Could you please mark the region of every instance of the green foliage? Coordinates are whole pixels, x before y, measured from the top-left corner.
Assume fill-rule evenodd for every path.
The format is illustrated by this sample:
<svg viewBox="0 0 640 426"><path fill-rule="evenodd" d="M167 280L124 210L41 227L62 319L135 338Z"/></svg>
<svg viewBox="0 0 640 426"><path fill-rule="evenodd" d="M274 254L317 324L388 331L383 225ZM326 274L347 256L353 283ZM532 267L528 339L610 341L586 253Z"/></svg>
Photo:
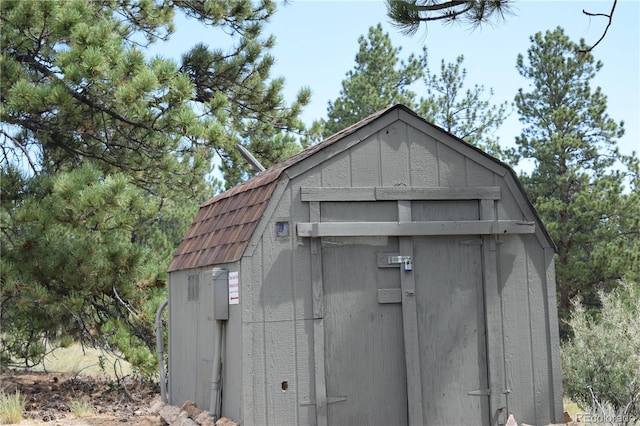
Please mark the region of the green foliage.
<svg viewBox="0 0 640 426"><path fill-rule="evenodd" d="M577 299L573 300L573 310L569 322L574 336L562 346L562 361L565 392L583 407L590 407L595 415L617 415L621 419L628 418L627 422L640 421L640 286L626 282L610 293L599 291L599 298L603 307L594 315ZM607 405L612 409L612 413L606 411Z"/></svg>
<svg viewBox="0 0 640 426"><path fill-rule="evenodd" d="M1 36L2 51L1 74L3 135L8 143L3 145L3 154L12 163L26 158L33 174L51 174L75 167L88 159L99 160L95 163L105 174L119 169L129 174L136 184L154 192L160 192L168 175L173 177L173 182L185 190L202 190L202 183L184 166L187 161L202 173L207 171L207 152L185 144L182 131L200 136L196 116L189 104L193 87L187 76L177 72L171 61L156 58L148 62L134 40L142 32L151 40L162 37L169 31L173 14L169 8L150 2L121 1L119 5L108 2L60 1L2 1L3 29Z"/></svg>
<svg viewBox="0 0 640 426"><path fill-rule="evenodd" d="M17 389L14 394L8 394L3 391L0 391L0 420L5 424L13 424L20 423L23 418L23 414L26 403L26 401L24 397Z"/></svg>
<svg viewBox="0 0 640 426"><path fill-rule="evenodd" d="M275 2L196 0L155 1L139 0L0 1L1 30L0 85L1 190L0 217L3 254L0 260L3 334L0 352L3 362L12 357L29 366L40 361L47 351L46 341L67 344L72 340L124 354L139 374L153 374L155 364L154 311L165 297L165 269L201 201L211 196L220 183L210 177L215 156L220 156L227 185L233 185L253 174L239 159L234 145L245 144L267 166L300 149L296 135L303 127L298 117L310 94L305 88L290 106L283 101L283 79L270 77L273 58L267 53L275 39L261 36L264 23L275 11ZM182 13L229 39L227 51L199 44L185 53L180 64L161 57L148 57L147 45L172 36L174 14Z"/></svg>
<svg viewBox="0 0 640 426"><path fill-rule="evenodd" d="M607 99L599 87L592 91L589 83L603 65L589 53L582 52L586 47L582 39L579 44L570 41L561 28L531 37L532 45L528 52L527 60L520 54L517 61L517 70L532 83L529 91L519 90L514 101L525 129L516 140L517 153L513 153L513 162L523 159L533 161L534 169L521 177L525 189L558 247L556 266L561 318L566 318L570 308L569 300L580 293L586 304L597 305L596 288L612 288L621 277L637 280L640 275L640 197L638 191L639 176L638 159L619 153L616 141L624 132L623 123L617 123L606 114Z"/></svg>
<svg viewBox="0 0 640 426"><path fill-rule="evenodd" d="M383 32L382 26L379 24L374 27L369 27L368 37L360 36L358 40L359 50L355 58L356 65L353 70L348 71L338 98L333 102L329 102L325 127L324 136L328 136L341 130L346 127L375 112L398 103L404 104L411 108L415 108L415 93L409 90L409 86L423 77L424 69L426 65L426 51L418 57L412 54L408 58L406 62L398 58L402 48L393 46L388 34Z"/></svg>
<svg viewBox="0 0 640 426"><path fill-rule="evenodd" d="M462 66L464 58L461 54L454 63L447 64L442 60L439 74L428 74L424 77L427 90L427 97L421 99L418 113L426 119L440 126L449 132L462 139L499 158L503 157L497 138L493 139L493 132L505 121L507 114L506 102L499 105L492 105L488 99L483 99L485 88L480 85L474 85L472 89L463 90L467 71ZM493 91L489 89L489 97L493 95Z"/></svg>
<svg viewBox="0 0 640 426"><path fill-rule="evenodd" d="M401 103L417 111L422 116L462 139L483 149L496 156L502 156L496 139L492 139L493 132L502 124L506 117L506 103L498 106L491 105L488 99L484 99L484 86L475 85L472 89L464 89L466 70L462 67L463 57L459 56L454 64L446 64L442 61L439 74L431 74L427 66L427 53L425 49L419 57L410 54L406 62L399 59L401 49L392 45L388 34L383 33L381 25L369 29L368 37L361 36L358 41L360 47L355 59L356 64L353 70L349 71L342 83L342 89L338 98L328 106L328 117L326 121L314 123L316 127L311 132L325 137L337 132L375 112L395 104ZM417 95L413 90L418 89L421 79L426 89L426 96L417 100Z"/></svg>
<svg viewBox="0 0 640 426"><path fill-rule="evenodd" d="M427 23L433 21L443 21L447 23L464 23L474 28L492 20L499 21L504 19L505 15L511 14L511 0L496 0L492 1L480 0L457 1L437 0L386 0L388 16L397 27L407 34L411 35L416 33L421 23Z"/></svg>
<svg viewBox="0 0 640 426"><path fill-rule="evenodd" d="M96 168L86 165L67 173L60 173L47 182L52 185L45 196L26 196L7 213L4 225L7 245L3 251L2 276L3 330L8 337L3 337L3 356L12 355L33 362L39 362L44 353L44 342L60 335L87 342L91 345L101 345L109 335L98 336L97 331L117 318L121 319L120 329L132 328L131 339L137 336L148 347L153 347L152 333L144 329L151 327L152 319L145 325L139 313L144 301L158 284L153 258L149 248L135 243L135 230L142 216L151 216L153 210L145 201L141 190L128 184L125 175L116 174L103 178ZM124 345L115 345L122 350Z"/></svg>
<svg viewBox="0 0 640 426"><path fill-rule="evenodd" d="M214 0L199 1L181 0L177 4L183 8L186 14L206 23L226 27L240 37L236 46L229 52L218 49L211 49L202 42L183 55L180 70L189 76L195 87L195 97L209 117L215 117L215 128L227 129L225 137L219 139L214 147L215 151L222 159L221 169L224 175L227 188L234 186L255 173L235 149L236 144L245 145L266 168L299 151L301 147L295 134L302 134L305 126L299 118L303 107L309 103L311 92L307 87L301 89L292 105L286 107L282 93L284 78L270 78L270 71L275 59L264 52L275 45L274 37L261 38L263 24L275 11L275 2L271 0L256 2L245 0L226 2Z"/></svg>

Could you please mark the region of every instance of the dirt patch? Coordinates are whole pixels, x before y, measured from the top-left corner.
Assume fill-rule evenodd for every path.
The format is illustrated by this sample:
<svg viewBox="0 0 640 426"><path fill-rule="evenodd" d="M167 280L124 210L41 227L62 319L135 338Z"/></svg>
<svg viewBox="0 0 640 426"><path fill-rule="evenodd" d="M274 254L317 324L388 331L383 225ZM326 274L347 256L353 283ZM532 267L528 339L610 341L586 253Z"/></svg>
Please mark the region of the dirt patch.
<svg viewBox="0 0 640 426"><path fill-rule="evenodd" d="M0 374L0 387L7 393L14 393L17 389L26 399L24 419L19 425L94 425L98 426L120 424L142 425L147 423L146 418L151 415L150 410L151 402L159 398L159 386L151 383L141 383L130 380L118 381L71 374L60 374L10 370ZM75 402L88 406L94 412L86 417L77 417L72 410Z"/></svg>

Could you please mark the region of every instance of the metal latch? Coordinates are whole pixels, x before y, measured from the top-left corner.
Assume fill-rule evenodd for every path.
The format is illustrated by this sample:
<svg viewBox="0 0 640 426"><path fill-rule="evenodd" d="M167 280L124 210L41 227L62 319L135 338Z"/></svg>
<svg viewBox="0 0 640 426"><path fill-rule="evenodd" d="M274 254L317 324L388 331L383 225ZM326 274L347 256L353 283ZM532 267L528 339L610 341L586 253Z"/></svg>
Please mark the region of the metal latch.
<svg viewBox="0 0 640 426"><path fill-rule="evenodd" d="M391 264L403 264L404 266L404 270L407 271L412 271L413 264L411 256L389 256L388 259L388 263Z"/></svg>

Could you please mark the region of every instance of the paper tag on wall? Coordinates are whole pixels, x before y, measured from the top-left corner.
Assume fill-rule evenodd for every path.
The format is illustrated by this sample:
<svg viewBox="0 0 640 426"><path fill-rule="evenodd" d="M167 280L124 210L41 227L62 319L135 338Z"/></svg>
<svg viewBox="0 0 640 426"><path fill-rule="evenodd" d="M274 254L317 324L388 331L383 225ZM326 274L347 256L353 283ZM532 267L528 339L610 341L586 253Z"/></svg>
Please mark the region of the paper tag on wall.
<svg viewBox="0 0 640 426"><path fill-rule="evenodd" d="M235 304L239 304L239 272L229 272L228 278L229 282L229 305Z"/></svg>

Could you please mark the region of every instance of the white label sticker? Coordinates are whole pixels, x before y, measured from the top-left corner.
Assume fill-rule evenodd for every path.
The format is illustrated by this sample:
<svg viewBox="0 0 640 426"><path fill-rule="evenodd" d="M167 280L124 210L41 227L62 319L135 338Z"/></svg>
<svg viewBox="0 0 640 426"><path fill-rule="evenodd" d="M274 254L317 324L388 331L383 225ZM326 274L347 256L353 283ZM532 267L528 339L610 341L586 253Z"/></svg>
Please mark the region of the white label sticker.
<svg viewBox="0 0 640 426"><path fill-rule="evenodd" d="M228 278L229 280L229 305L235 304L239 304L239 272L229 272Z"/></svg>

